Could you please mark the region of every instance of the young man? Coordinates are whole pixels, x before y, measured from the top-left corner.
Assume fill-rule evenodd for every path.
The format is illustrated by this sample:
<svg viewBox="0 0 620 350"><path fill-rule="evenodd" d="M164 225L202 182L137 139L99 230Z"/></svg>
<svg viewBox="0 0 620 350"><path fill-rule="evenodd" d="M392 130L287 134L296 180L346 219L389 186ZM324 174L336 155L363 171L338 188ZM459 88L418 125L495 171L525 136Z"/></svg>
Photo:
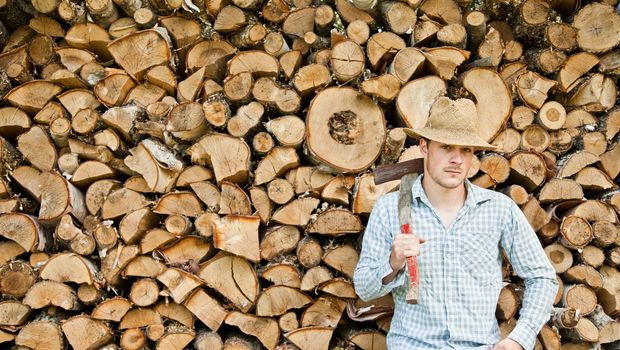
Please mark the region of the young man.
<svg viewBox="0 0 620 350"><path fill-rule="evenodd" d="M433 104L427 124L423 129L405 129L408 135L419 138L419 146L424 158L424 174L412 185L412 209L413 235L400 234L397 203L399 193L393 192L382 196L374 206L364 234L362 251L354 276L355 291L363 300L370 300L392 292L395 304L395 309L387 339L388 349L396 350L407 349L533 349L537 333L549 319L554 298L558 287L555 274L535 234L523 214L510 198L500 193L476 187L466 180L475 150L485 150L494 148L477 134L477 111L472 101L464 99L454 101L443 96ZM495 314L498 297L502 286L502 249L506 254L515 272L524 280L526 288L517 325L507 338L501 340ZM405 258L409 256L418 256L419 299L417 304L408 304L405 300L408 287Z"/></svg>

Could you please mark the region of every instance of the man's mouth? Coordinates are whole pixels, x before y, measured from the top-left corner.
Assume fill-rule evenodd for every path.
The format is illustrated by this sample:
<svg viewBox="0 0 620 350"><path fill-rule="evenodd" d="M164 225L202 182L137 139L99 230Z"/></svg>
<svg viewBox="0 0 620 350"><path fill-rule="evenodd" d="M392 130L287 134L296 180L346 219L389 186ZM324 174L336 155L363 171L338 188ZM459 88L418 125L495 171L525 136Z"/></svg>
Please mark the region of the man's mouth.
<svg viewBox="0 0 620 350"><path fill-rule="evenodd" d="M447 170L446 168L446 172L457 174L460 174L462 171L460 169L448 168Z"/></svg>

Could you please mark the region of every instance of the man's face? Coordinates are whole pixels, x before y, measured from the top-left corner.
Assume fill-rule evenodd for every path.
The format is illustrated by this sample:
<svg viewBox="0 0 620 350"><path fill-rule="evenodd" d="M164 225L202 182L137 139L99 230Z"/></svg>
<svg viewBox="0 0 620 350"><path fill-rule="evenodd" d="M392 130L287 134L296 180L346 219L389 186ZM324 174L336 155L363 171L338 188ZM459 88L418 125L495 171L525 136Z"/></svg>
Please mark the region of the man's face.
<svg viewBox="0 0 620 350"><path fill-rule="evenodd" d="M434 141L429 141L422 139L420 141L420 148L425 158L425 171L435 183L447 189L452 189L461 186L467 175L473 159L474 149L470 147L455 146L449 145Z"/></svg>

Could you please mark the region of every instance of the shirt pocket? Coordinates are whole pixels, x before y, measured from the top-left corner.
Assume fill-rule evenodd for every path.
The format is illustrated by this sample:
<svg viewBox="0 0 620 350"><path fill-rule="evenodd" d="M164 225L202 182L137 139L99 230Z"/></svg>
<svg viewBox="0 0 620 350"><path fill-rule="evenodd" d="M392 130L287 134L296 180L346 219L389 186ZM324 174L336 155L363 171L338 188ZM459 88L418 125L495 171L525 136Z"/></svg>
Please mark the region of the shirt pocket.
<svg viewBox="0 0 620 350"><path fill-rule="evenodd" d="M483 234L473 233L466 233L461 236L459 240L459 255L461 266L469 275L481 285L487 286L501 283L501 266L498 262L499 256L499 249L497 243L491 236Z"/></svg>

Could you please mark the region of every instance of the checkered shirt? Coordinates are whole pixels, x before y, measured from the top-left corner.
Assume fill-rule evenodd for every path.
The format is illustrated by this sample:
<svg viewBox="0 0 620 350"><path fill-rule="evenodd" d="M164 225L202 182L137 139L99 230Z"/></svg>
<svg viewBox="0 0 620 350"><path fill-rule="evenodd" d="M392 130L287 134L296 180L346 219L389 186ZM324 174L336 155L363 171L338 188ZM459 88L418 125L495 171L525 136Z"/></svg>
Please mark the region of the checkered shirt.
<svg viewBox="0 0 620 350"><path fill-rule="evenodd" d="M515 272L524 280L526 288L519 319L509 338L518 342L525 350L534 348L536 336L542 327L550 318L553 301L558 288L555 272L547 258L536 235L521 211L510 198L500 193L480 188L466 181L467 197L451 227L446 230L423 190L420 176L414 183L412 189L413 232L425 238L418 259L420 297L417 305L406 304L407 280L405 269L399 272L394 280L384 286L381 280L392 272L389 262L392 240L399 232L398 205L398 192L392 192L381 197L374 206L365 231L360 259L354 274L354 283L357 294L364 300L370 300L393 292L395 309L387 339L388 349L487 349L501 339L495 313L498 297L503 285L501 249L505 251Z"/></svg>

